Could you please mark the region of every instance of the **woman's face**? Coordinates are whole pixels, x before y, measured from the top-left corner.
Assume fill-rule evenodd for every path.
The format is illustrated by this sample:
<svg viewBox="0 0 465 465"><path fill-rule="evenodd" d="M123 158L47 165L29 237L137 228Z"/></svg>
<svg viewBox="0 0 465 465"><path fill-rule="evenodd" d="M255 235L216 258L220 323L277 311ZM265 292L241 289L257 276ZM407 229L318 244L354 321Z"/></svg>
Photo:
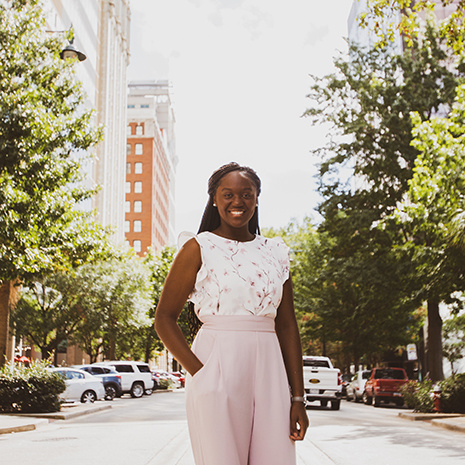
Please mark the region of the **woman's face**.
<svg viewBox="0 0 465 465"><path fill-rule="evenodd" d="M216 204L221 221L221 226L228 226L235 229L247 227L250 220L254 214L257 202L257 192L254 184L246 174L240 171L232 171L222 178L215 194L214 199L214 203Z"/></svg>

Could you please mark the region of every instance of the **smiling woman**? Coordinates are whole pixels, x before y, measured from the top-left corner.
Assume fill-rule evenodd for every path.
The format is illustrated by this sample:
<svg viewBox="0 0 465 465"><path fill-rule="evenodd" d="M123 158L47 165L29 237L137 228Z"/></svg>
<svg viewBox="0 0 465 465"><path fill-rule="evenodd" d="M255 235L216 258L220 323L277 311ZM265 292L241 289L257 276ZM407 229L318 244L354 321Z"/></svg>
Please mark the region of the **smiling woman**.
<svg viewBox="0 0 465 465"><path fill-rule="evenodd" d="M186 406L193 453L197 465L291 465L295 464L294 441L303 439L308 425L304 402L301 344L294 310L288 248L280 238L269 239L259 235L257 199L261 189L260 179L252 169L231 162L215 171L209 181L209 198L202 219L198 234L189 236L178 253L165 283L156 312L155 327L166 347L188 372L186 379ZM203 324L190 349L176 321L187 299L191 302L193 310ZM268 381L271 377L274 381L271 386ZM236 376L240 368L241 377Z"/></svg>

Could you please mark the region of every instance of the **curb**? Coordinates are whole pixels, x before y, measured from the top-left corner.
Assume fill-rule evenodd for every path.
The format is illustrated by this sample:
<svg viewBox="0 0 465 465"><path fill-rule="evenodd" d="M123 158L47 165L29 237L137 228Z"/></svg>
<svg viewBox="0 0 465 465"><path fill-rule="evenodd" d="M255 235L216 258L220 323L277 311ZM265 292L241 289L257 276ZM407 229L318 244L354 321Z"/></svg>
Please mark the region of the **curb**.
<svg viewBox="0 0 465 465"><path fill-rule="evenodd" d="M412 421L425 421L441 419L456 418L462 417L465 415L459 414L435 413L412 413L414 412L408 413L401 412L397 414L400 417Z"/></svg>
<svg viewBox="0 0 465 465"><path fill-rule="evenodd" d="M65 420L89 414L94 413L112 408L112 404L106 403L105 404L99 405L91 404L93 405L76 405L64 406L65 410L61 411L57 412L41 413L31 414L18 414L15 416L24 417L29 417L51 419ZM68 412L67 409L71 409Z"/></svg>
<svg viewBox="0 0 465 465"><path fill-rule="evenodd" d="M48 424L50 422L46 419L38 419L34 422L24 421L26 422L17 421L20 420L12 416L7 417L11 422L10 426L0 426L0 435L21 432L31 431L35 430L40 426ZM1 423L1 417L0 420Z"/></svg>
<svg viewBox="0 0 465 465"><path fill-rule="evenodd" d="M465 417L461 416L463 417L454 421L440 420L441 419L435 420L434 420L430 423L434 425L434 426L444 428L449 430L458 432L465 433Z"/></svg>

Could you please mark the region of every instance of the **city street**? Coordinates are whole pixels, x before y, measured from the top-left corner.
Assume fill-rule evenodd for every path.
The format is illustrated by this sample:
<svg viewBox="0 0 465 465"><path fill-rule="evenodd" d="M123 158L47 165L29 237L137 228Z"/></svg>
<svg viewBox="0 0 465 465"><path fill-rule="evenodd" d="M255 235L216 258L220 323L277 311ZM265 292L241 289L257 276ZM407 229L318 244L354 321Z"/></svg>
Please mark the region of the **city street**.
<svg viewBox="0 0 465 465"><path fill-rule="evenodd" d="M184 391L180 390L173 392L160 392L141 399L124 398L114 400L112 409L66 421L55 421L35 431L0 436L1 463L6 465L19 464L46 465L73 464L193 465L184 411ZM308 411L311 423L306 439L297 446L298 465L366 465L371 464L448 465L463 464L465 460L465 439L463 433L447 431L424 422L412 422L398 417L399 408L389 407L377 408L343 401L339 412L312 405Z"/></svg>

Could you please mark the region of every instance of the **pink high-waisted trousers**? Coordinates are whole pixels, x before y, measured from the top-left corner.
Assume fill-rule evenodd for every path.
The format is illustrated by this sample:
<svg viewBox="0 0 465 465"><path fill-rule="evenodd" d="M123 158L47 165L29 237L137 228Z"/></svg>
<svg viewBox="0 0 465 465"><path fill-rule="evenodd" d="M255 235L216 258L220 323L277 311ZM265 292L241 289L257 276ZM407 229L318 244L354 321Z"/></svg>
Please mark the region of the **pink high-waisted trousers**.
<svg viewBox="0 0 465 465"><path fill-rule="evenodd" d="M186 379L186 405L189 430L194 457L196 465L296 465L294 442L290 438L290 391L280 346L275 330L275 320L268 317L225 315L202 316L204 323L193 343L192 350L204 365L193 377L188 375Z"/></svg>

